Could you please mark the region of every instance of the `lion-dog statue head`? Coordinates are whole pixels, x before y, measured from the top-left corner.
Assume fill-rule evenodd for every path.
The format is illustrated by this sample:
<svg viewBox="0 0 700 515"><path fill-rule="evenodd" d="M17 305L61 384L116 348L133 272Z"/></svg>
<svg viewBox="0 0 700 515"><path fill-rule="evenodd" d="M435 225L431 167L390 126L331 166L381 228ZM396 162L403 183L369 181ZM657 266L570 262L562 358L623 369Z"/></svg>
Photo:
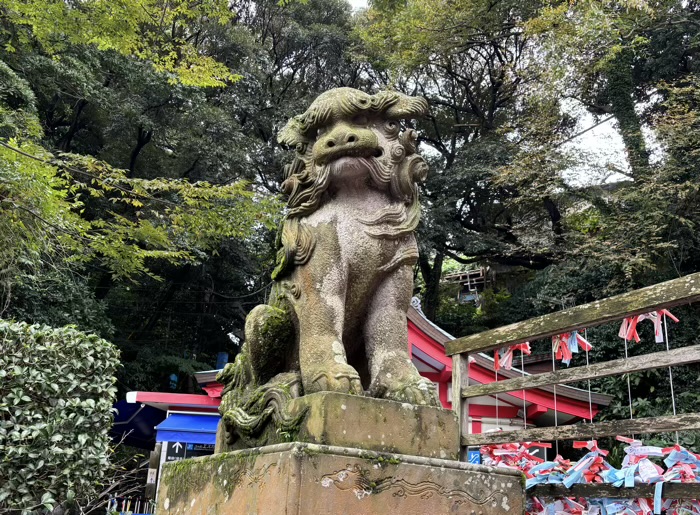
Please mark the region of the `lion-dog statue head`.
<svg viewBox="0 0 700 515"><path fill-rule="evenodd" d="M427 173L427 164L416 152L417 132L412 129L402 130L401 120L427 116L428 106L424 99L387 91L372 95L350 88L338 88L320 95L304 114L295 117L282 129L278 138L281 143L295 150L297 154L292 164L286 167L282 190L288 197L288 210L279 235L280 250L273 279L277 279L298 265L303 265L310 258L314 244L313 234L299 221L318 209L335 178L343 173L342 167L350 163L370 186L388 194L391 199L399 202L389 207L369 225L385 226L374 231L375 236L395 239L413 232L419 222L420 210L415 182L424 180Z"/></svg>
<svg viewBox="0 0 700 515"><path fill-rule="evenodd" d="M282 189L288 196L288 208L278 235L278 253L271 301L252 310L246 320L246 342L235 363L227 366L219 379L226 384L221 412L239 413L244 392L256 385L274 384L278 376L294 374L298 381L296 394L329 391L377 397L418 404L438 405L433 384L420 376L409 358L406 315L413 289L413 267L419 254L413 233L421 217L416 183L426 178L427 163L416 153L417 131L405 126L405 121L427 115L428 105L424 99L387 91L372 95L350 88L337 88L320 95L304 113L291 119L279 134L278 141L296 151L294 161L286 167ZM228 415L231 428L245 419Z"/></svg>

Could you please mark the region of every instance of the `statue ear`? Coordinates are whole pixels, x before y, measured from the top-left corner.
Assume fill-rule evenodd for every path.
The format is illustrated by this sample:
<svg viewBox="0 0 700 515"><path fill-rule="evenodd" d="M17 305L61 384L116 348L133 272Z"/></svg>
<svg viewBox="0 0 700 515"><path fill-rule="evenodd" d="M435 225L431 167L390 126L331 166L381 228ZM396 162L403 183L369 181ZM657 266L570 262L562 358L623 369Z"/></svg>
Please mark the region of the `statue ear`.
<svg viewBox="0 0 700 515"><path fill-rule="evenodd" d="M408 203L414 200L416 190L415 183L424 181L427 175L428 167L426 162L418 154L413 154L402 161L393 175L391 179L391 195L395 198L400 199Z"/></svg>
<svg viewBox="0 0 700 515"><path fill-rule="evenodd" d="M417 140L418 134L416 130L408 128L399 136L399 140L406 150L406 155L410 156L411 155L416 153L417 149Z"/></svg>
<svg viewBox="0 0 700 515"><path fill-rule="evenodd" d="M389 117L399 119L409 119L424 118L429 115L429 105L425 98L421 97L412 97L398 93L393 93L398 96L399 100L388 108L385 113Z"/></svg>

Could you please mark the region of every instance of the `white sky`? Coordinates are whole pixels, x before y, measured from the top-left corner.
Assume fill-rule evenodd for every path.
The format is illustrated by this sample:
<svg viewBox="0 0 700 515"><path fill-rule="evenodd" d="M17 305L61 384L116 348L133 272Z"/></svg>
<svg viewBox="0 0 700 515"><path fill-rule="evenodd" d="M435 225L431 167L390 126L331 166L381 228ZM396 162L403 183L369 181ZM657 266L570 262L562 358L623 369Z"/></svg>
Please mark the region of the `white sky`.
<svg viewBox="0 0 700 515"><path fill-rule="evenodd" d="M368 0L348 0L348 2L352 7L353 10L357 10L361 8L366 8L368 4Z"/></svg>
<svg viewBox="0 0 700 515"><path fill-rule="evenodd" d="M614 172L614 169L629 170L622 138L616 127L615 120L611 119L569 142L562 147L581 153L581 164L564 173L564 178L571 184L585 186L627 179L624 175ZM594 117L584 109L580 107L575 110L578 117L577 133L595 125L596 121Z"/></svg>

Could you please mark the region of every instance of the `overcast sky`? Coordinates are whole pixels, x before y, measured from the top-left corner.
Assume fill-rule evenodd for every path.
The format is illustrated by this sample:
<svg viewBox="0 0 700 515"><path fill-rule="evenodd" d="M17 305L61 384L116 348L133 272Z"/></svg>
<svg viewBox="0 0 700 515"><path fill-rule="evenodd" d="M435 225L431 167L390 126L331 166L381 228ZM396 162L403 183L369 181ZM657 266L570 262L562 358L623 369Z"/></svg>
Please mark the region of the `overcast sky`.
<svg viewBox="0 0 700 515"><path fill-rule="evenodd" d="M348 1L354 10L367 7L367 0L348 0Z"/></svg>
<svg viewBox="0 0 700 515"><path fill-rule="evenodd" d="M628 178L620 174L616 174L609 171L610 167L627 171L628 167L622 138L617 129L614 118L594 128L566 144L564 148L580 151L586 154L582 160L582 164L571 169L565 173L565 179L572 184L583 185L591 185L622 180ZM594 117L582 108L575 110L580 117L578 120L577 133L582 131L596 124Z"/></svg>

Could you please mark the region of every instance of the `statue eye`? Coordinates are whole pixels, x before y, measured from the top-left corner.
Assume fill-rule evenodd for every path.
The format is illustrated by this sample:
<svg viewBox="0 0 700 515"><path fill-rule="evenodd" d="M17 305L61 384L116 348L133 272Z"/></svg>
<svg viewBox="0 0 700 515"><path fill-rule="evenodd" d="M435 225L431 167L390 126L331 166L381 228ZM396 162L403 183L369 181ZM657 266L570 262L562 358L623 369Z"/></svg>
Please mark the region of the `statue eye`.
<svg viewBox="0 0 700 515"><path fill-rule="evenodd" d="M367 116L363 115L359 115L353 118L353 124L356 125L364 126L368 124L368 120Z"/></svg>

